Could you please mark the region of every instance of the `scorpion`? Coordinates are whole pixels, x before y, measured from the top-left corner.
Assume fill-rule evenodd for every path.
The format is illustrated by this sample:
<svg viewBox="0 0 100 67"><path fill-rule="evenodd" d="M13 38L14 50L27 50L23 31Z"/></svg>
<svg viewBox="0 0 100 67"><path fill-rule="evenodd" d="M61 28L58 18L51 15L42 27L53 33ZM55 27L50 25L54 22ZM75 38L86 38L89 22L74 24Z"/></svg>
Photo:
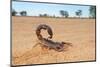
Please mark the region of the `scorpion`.
<svg viewBox="0 0 100 67"><path fill-rule="evenodd" d="M36 28L36 34L39 41L40 46L43 47L50 48L48 49L53 49L59 52L60 52L64 50L64 44L66 44L70 45L70 43L62 42L58 42L51 40L53 36L53 32L50 26L49 26L45 24L41 24L37 26L39 27ZM49 35L49 37L45 38L41 35L41 31L42 29L44 30L48 30L47 31Z"/></svg>

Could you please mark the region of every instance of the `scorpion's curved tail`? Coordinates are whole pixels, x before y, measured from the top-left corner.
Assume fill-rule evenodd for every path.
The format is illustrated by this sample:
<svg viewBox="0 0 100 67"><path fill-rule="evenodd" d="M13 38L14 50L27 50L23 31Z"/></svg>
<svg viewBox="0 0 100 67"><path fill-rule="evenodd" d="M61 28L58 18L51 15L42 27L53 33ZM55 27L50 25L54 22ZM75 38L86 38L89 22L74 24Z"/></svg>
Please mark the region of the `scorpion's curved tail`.
<svg viewBox="0 0 100 67"><path fill-rule="evenodd" d="M45 24L40 24L37 28L36 30L36 34L38 39L41 40L43 39L43 36L41 34L41 29L47 30L47 31L49 35L48 39L49 37L51 39L53 37L53 33L51 27Z"/></svg>

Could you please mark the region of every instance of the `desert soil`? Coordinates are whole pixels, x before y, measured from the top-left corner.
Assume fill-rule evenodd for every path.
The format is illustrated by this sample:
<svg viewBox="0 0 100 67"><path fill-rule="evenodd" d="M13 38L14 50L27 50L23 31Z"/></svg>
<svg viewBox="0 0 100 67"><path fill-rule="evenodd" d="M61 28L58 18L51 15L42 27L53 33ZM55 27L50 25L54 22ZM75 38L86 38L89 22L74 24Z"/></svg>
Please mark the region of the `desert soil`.
<svg viewBox="0 0 100 67"><path fill-rule="evenodd" d="M15 65L20 65L37 64L54 63L66 62L70 62L87 61L94 61L95 59L95 19L73 19L55 18L49 18L31 17L12 17L12 64ZM65 51L59 52L58 52L52 49L53 50L44 49L46 50L41 49L41 48L38 44L35 48L34 45L39 42L38 41L37 37L35 33L36 27L40 24L46 24L52 27L53 33L53 41L57 41L59 42L64 41L70 43L72 43L72 46L69 46L65 45L64 50ZM49 36L48 35L46 31L41 33L43 34L44 38L45 37Z"/></svg>

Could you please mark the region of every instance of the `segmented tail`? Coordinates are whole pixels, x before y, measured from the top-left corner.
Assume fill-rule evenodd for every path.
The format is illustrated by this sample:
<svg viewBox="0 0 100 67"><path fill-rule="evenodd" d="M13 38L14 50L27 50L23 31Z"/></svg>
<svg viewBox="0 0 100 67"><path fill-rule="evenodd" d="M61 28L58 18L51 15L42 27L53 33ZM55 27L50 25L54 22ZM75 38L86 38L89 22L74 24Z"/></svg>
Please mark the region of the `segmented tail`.
<svg viewBox="0 0 100 67"><path fill-rule="evenodd" d="M36 32L37 37L39 40L43 39L43 36L41 34L41 29L47 30L47 31L50 36L47 38L50 38L51 39L53 35L53 33L51 27L45 24L41 24L37 27Z"/></svg>

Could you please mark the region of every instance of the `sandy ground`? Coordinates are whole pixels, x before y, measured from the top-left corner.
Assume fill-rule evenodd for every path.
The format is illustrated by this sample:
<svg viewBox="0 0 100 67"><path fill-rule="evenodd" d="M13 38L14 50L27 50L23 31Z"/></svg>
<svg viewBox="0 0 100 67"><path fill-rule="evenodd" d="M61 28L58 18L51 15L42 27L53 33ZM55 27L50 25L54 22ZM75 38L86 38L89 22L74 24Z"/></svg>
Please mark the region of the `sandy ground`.
<svg viewBox="0 0 100 67"><path fill-rule="evenodd" d="M12 17L12 64L15 65L19 65L36 64L54 63L66 62L70 62L85 61L91 61L95 60L95 20L93 19L70 19L52 18L46 18L28 17ZM38 44L36 47L32 47L38 42L35 32L36 28L39 24L43 24L41 23L46 24L52 27L54 35L53 36L53 40L56 41L60 42L63 41L67 42L72 43L72 47L65 45L64 50L65 51L59 52L58 52L54 50L43 50ZM41 32L45 34L43 36L47 37L47 32Z"/></svg>

